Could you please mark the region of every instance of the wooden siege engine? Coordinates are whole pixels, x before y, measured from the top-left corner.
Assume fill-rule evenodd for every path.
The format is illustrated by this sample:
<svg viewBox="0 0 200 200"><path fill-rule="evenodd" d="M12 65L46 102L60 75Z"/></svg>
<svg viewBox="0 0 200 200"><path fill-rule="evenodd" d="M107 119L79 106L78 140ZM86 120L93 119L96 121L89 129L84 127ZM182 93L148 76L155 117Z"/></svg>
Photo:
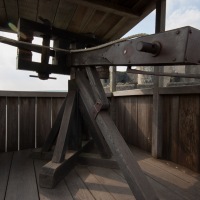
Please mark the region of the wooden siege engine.
<svg viewBox="0 0 200 200"><path fill-rule="evenodd" d="M106 69L110 66L128 66L128 73L138 73L130 68L133 66L153 66L157 67L166 65L195 64L199 64L199 55L191 50L196 48L196 52L200 52L199 36L200 38L200 31L190 27L186 27L166 32L161 32L162 27L157 26L157 34L140 37L119 40L107 43L100 39L84 34L73 33L68 31L53 27L49 21L41 18L43 24L29 20L21 18L18 24L18 31L19 41L6 40L6 39L0 41L18 47L18 69L32 71L36 71L40 79L49 79L52 73L58 74L71 75L71 79L68 84L68 93L49 134L42 148L33 153L34 157L45 158L50 157L51 161L42 167L39 178L40 187L53 188L59 181L65 177L78 161L83 162L96 162L95 164L100 166L115 167L119 167L122 171L136 199L143 200L150 200L157 199L156 194L153 190L146 177L140 168L109 114L109 103L101 83L98 72L99 67ZM81 153L86 150L89 151L94 142L101 156L97 161L93 158L84 159ZM41 63L32 62L32 51L36 52L41 54ZM33 36L39 36L43 38L42 46L32 44ZM90 135L84 135L82 128L84 123L88 127ZM162 17L158 15L157 20L157 25L161 24ZM50 40L54 40L54 47L50 49ZM163 9L159 0L157 6L158 10ZM53 56L53 64L49 64L49 57ZM153 74L159 76L159 70ZM156 145L159 146L159 141L155 141Z"/></svg>

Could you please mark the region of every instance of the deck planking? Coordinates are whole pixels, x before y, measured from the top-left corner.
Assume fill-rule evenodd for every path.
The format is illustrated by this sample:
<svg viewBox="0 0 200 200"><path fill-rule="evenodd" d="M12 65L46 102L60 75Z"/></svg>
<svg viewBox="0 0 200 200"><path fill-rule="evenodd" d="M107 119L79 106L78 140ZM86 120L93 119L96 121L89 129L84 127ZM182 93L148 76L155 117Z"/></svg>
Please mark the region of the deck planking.
<svg viewBox="0 0 200 200"><path fill-rule="evenodd" d="M73 200L133 200L135 199L121 171L116 169L110 169L91 166L86 166L78 165L53 189L49 189L41 188L38 184L38 178L41 167L46 163L46 161L36 160L32 160L29 156L32 150L24 150L19 152L9 153L0 153L0 200L26 199L43 200L60 200L64 199ZM200 175L188 169L168 161L162 160L157 160L151 157L149 154L134 147L130 147L131 151L146 175L150 183L156 192L159 199L168 200L188 200L199 199L200 193Z"/></svg>

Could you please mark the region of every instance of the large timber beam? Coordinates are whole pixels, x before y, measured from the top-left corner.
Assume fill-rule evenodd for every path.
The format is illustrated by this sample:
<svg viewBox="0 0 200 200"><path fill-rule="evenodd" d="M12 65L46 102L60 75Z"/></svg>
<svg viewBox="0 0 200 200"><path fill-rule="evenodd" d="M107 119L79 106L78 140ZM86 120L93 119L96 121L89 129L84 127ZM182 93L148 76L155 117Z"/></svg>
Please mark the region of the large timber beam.
<svg viewBox="0 0 200 200"><path fill-rule="evenodd" d="M156 200L157 198L155 193L144 174L140 168L129 148L120 133L109 115L108 111L100 110L95 118L93 114L92 115L95 103L91 91L88 87L89 82L83 72L77 72L76 81L79 91L81 97L90 114L91 120L94 120L97 125L101 131L101 132L112 152L114 157L123 173L136 199L145 200Z"/></svg>

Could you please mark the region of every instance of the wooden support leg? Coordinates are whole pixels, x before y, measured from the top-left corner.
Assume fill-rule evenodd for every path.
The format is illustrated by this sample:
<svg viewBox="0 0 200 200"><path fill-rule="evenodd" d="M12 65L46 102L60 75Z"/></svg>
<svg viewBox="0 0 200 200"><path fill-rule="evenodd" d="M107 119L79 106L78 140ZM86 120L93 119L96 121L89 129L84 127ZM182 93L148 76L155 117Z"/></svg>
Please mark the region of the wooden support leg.
<svg viewBox="0 0 200 200"><path fill-rule="evenodd" d="M67 97L66 97L60 109L55 121L51 130L42 148L42 152L46 152L50 151L53 145L56 140L60 127L64 111L66 104Z"/></svg>
<svg viewBox="0 0 200 200"><path fill-rule="evenodd" d="M43 146L41 147L43 148L36 149L32 152L31 157L35 159L51 160L53 153L54 152L50 151L55 142L58 135L58 134L60 127L63 115L66 103L66 101L67 97L66 97L60 109L55 121L51 130L47 137Z"/></svg>
<svg viewBox="0 0 200 200"><path fill-rule="evenodd" d="M88 81L82 72L77 73L76 81L80 91L80 95L87 108L89 115L92 119L90 120L95 120L100 130L112 152L119 165L133 193L137 199L142 200L153 200L158 199L153 189L149 183L147 179L134 158L129 148L122 137L114 123L111 119L107 111L100 111L97 116L92 118L92 111L95 103L92 97L91 92L88 87Z"/></svg>
<svg viewBox="0 0 200 200"><path fill-rule="evenodd" d="M72 114L75 108L75 105L76 91L70 91L67 96L67 98L64 112L60 128L54 152L53 156L52 161L56 163L61 163L64 159L64 158L66 151L66 147L69 134L70 130L70 126L73 120L72 118L73 114Z"/></svg>

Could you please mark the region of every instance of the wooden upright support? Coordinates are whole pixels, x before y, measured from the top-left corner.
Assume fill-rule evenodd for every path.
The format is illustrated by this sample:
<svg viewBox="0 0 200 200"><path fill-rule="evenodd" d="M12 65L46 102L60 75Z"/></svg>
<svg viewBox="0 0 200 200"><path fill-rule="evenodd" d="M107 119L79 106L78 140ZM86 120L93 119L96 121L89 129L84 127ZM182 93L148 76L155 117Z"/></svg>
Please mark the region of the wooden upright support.
<svg viewBox="0 0 200 200"><path fill-rule="evenodd" d="M152 156L156 158L161 158L162 156L162 103L161 98L159 94L159 77L154 77L154 81L153 98L153 108L152 135ZM156 33L163 32L165 31L165 25L166 5L166 0L158 0L156 6ZM154 68L154 72L157 73L161 72L161 67L157 66L155 67Z"/></svg>

